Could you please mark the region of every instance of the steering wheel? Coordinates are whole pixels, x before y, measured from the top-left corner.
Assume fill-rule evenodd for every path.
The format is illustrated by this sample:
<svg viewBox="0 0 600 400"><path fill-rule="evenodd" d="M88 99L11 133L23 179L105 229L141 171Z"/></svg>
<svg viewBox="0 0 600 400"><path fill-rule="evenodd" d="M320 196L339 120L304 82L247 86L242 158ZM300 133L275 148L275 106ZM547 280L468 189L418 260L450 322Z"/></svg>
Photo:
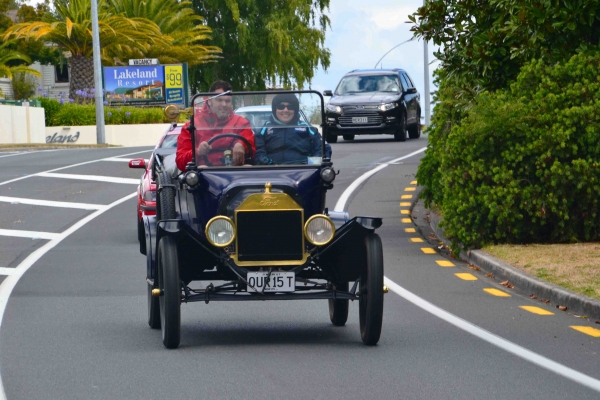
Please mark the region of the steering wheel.
<svg viewBox="0 0 600 400"><path fill-rule="evenodd" d="M223 133L225 134L220 134L211 138L206 142L210 145L216 141L223 138L228 138L226 137L232 138L239 139L246 144L249 150L250 154L248 157L246 157L244 162L252 163L252 160L254 156L252 146L248 139L247 139L241 135L233 133ZM210 149L209 153L219 152L223 152L228 149L232 150L234 140L231 145L224 149ZM207 155L203 155L204 162L208 166L212 166L212 163L209 162Z"/></svg>

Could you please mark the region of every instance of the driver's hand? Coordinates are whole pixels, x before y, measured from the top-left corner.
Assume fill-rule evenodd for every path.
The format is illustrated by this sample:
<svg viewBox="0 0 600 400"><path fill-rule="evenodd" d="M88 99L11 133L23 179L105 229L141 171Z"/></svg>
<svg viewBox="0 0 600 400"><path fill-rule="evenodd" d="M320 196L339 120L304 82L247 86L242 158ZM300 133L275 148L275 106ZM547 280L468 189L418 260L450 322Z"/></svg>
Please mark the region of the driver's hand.
<svg viewBox="0 0 600 400"><path fill-rule="evenodd" d="M244 163L245 154L245 150L244 146L240 143L238 141L233 147L233 165L243 165Z"/></svg>
<svg viewBox="0 0 600 400"><path fill-rule="evenodd" d="M202 141L198 147L198 151L197 152L199 156L207 156L212 147L205 141L203 143Z"/></svg>

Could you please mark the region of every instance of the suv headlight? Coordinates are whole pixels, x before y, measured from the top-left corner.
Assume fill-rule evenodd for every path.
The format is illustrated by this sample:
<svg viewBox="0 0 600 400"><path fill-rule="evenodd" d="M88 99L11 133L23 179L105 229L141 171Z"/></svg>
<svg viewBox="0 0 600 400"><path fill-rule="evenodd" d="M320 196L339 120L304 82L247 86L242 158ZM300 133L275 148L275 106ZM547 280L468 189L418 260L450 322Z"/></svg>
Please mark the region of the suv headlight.
<svg viewBox="0 0 600 400"><path fill-rule="evenodd" d="M342 109L341 106L334 105L328 104L326 107L327 111L334 112L340 114L342 113Z"/></svg>
<svg viewBox="0 0 600 400"><path fill-rule="evenodd" d="M387 103L379 105L379 109L382 111L387 111L397 107L397 103Z"/></svg>
<svg viewBox="0 0 600 400"><path fill-rule="evenodd" d="M308 219L304 226L305 236L310 243L314 245L321 246L327 244L333 239L335 232L335 227L333 221L325 215L317 214Z"/></svg>
<svg viewBox="0 0 600 400"><path fill-rule="evenodd" d="M235 227L231 219L225 216L217 216L208 221L205 231L207 240L213 245L217 247L225 247L232 243L235 237Z"/></svg>

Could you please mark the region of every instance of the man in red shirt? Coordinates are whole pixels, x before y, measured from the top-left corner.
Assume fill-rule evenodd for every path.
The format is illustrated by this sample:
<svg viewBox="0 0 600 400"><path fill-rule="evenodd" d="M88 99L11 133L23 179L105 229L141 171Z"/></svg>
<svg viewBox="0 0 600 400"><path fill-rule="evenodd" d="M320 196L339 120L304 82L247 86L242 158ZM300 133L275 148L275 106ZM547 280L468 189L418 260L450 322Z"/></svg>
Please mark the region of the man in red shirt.
<svg viewBox="0 0 600 400"><path fill-rule="evenodd" d="M195 142L196 146L196 165L206 165L204 155L208 158L209 163L214 166L222 165L221 158L225 149L232 149L232 165L243 165L245 157L251 157L255 152L254 135L248 120L233 113L231 95L223 95L204 102L199 112L194 111L194 123L196 130ZM176 162L178 169L185 172L187 164L192 160L192 145L188 122L184 125L178 138L176 157ZM251 146L251 150L246 143L239 139L229 137L220 139L210 145L206 143L214 136L227 133L232 133L240 135L247 139ZM231 85L224 81L217 81L211 85L210 92L221 93L232 90ZM211 149L218 150L211 153Z"/></svg>

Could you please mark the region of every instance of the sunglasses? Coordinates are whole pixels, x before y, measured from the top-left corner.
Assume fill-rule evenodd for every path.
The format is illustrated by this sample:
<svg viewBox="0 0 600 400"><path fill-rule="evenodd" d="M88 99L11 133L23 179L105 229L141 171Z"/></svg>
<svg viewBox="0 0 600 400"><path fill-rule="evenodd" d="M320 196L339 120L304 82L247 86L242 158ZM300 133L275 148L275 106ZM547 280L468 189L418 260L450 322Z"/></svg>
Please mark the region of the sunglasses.
<svg viewBox="0 0 600 400"><path fill-rule="evenodd" d="M296 108L290 105L286 105L281 103L276 106L277 111L278 110L283 110L287 108L288 110L292 111L296 111Z"/></svg>

